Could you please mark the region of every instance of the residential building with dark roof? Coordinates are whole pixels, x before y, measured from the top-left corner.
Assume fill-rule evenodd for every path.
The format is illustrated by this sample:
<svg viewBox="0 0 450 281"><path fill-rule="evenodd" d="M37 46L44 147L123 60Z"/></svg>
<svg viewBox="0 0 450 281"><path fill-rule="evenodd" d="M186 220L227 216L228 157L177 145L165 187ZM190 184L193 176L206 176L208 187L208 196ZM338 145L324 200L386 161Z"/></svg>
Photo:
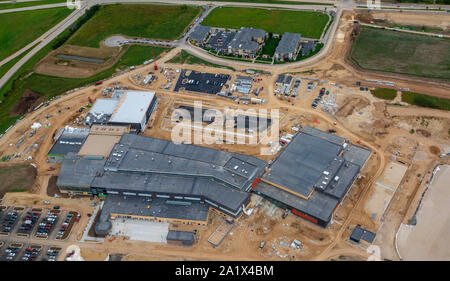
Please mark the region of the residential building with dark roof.
<svg viewBox="0 0 450 281"><path fill-rule="evenodd" d="M211 30L211 27L207 26L199 25L197 25L193 31L193 32L190 33L189 38L190 42L194 43L197 45L202 45L206 42Z"/></svg>
<svg viewBox="0 0 450 281"><path fill-rule="evenodd" d="M301 39L301 35L297 33L292 33L286 32L282 37L275 51L274 56L277 61L294 60L296 59L299 49L300 51L301 45L300 41Z"/></svg>
<svg viewBox="0 0 450 281"><path fill-rule="evenodd" d="M316 45L313 40L312 42L311 40L304 43L302 44L301 51L302 56L304 56L308 55L312 52L316 50Z"/></svg>
<svg viewBox="0 0 450 281"><path fill-rule="evenodd" d="M229 44L228 47L228 53L237 56L248 57L252 58L255 57L262 47L263 42L266 38L266 33L263 29L258 29L248 28L242 27L236 34Z"/></svg>

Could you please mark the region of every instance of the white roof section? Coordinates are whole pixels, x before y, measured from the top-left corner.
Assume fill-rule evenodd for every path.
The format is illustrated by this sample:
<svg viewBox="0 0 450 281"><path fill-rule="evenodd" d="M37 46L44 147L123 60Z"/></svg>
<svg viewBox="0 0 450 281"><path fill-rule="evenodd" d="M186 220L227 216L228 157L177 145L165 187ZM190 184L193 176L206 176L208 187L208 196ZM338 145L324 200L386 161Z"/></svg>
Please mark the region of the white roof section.
<svg viewBox="0 0 450 281"><path fill-rule="evenodd" d="M111 115L119 102L118 100L112 99L107 99L101 98L96 100L90 111L90 113L95 114L106 114Z"/></svg>
<svg viewBox="0 0 450 281"><path fill-rule="evenodd" d="M151 104L155 96L155 92L143 91L126 91L123 95L118 102L119 103L112 116L109 122L126 123L141 123L145 116L147 110Z"/></svg>

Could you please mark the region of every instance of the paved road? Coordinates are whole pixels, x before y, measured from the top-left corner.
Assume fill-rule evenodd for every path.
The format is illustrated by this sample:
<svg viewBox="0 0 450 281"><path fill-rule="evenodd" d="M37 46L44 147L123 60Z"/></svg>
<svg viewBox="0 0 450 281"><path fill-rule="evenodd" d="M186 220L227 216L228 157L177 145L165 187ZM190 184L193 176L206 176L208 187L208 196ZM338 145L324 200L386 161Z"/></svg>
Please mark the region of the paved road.
<svg viewBox="0 0 450 281"><path fill-rule="evenodd" d="M0 66L18 56L33 46L38 44L14 65L4 76L0 78L0 88L2 88L11 77L32 57L65 30L81 16L82 16L87 8L92 5L88 3L83 3L82 7L78 10L74 10L70 15L48 31L38 38L11 56L0 62Z"/></svg>

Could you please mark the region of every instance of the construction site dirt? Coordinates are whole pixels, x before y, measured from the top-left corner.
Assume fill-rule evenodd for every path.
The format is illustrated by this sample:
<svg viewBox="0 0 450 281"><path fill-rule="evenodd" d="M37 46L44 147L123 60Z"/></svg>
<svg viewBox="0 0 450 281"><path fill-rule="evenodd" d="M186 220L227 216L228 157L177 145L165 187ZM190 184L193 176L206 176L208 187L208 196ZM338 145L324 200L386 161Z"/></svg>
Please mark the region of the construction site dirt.
<svg viewBox="0 0 450 281"><path fill-rule="evenodd" d="M32 164L37 166L35 185L29 192L7 193L0 204L7 206L22 206L45 207L44 201L78 212L81 216L80 222L73 227L71 236L67 240L51 242L64 250L72 244L80 247L82 257L86 260L104 260L111 254L124 252L123 260L364 260L368 258L367 246L349 241L350 232L357 224L377 234L374 244L381 248L381 258L399 260L395 245L395 235L401 223L408 223L410 210L415 210L419 202L416 195L422 193L424 181L438 161L449 164L450 160L448 156L440 158L441 153L450 153L450 118L446 111L422 109L405 104L397 109L395 101L385 101L372 96L369 91L361 91L355 82L367 79L386 79L386 75L354 69L345 59L352 40L347 40L352 28L353 16L350 12L345 12L340 24L331 54L318 64L306 68L290 69L294 79L301 78L298 96L285 100L274 95L276 79L281 70L256 76L262 79L257 85L264 88L258 98L265 99L266 103L246 104L212 94L171 91L182 69L211 73L230 74L232 83L237 75L250 75L244 72L198 65L178 65L165 63L181 50L174 49L162 56L157 62L163 72L154 70L153 65L144 65L117 75L96 86L91 85L65 93L53 100L49 104L29 113L0 139L0 157L11 156L7 164ZM243 214L235 220L234 225L221 244L214 248L207 240L223 221L222 215L212 210L209 226L197 228L197 240L192 247L183 247L167 244L130 240L119 235L113 240L95 243L80 242L85 228L94 210L93 203L99 204L99 199L90 197L64 198L54 189L54 177L49 190L49 179L58 175L60 164L47 162L47 154L53 144L53 134L66 126L81 126L88 110L79 110L91 101L105 97L101 91L106 87L156 91L157 104L142 135L171 140L171 129L174 125L170 118L174 109L181 105L192 106L200 100L204 108L223 110L224 108L264 110L278 109L280 113L279 135L295 134L293 127L300 125L313 127L324 131L335 130L335 134L372 151L371 156L334 214L331 224L326 228L322 228L291 213L284 218L284 210L253 193L249 207L253 209L251 215ZM406 166L406 171L385 207L375 219L365 206L380 195L376 191L377 182L383 184L383 175L390 164ZM393 75L389 75L389 80L395 81L397 86L440 97L448 97L449 87L446 83L438 83L432 80ZM266 161L274 160L277 155L260 155L260 149L269 145L227 144L200 144L222 150L254 156ZM333 114L322 111L320 107L311 108L311 104L323 86L334 95L338 110ZM136 75L144 76L150 72L158 79L145 86L137 82ZM306 89L308 81L305 77L316 79L317 86L310 91ZM302 242L299 248L289 247L294 239ZM168 82L169 72L173 72L171 87L164 89ZM43 125L32 134L31 126L36 123ZM365 86L372 89L378 85L364 81ZM65 253L57 258L63 261ZM261 249L261 241L265 246ZM304 73L310 70L314 73Z"/></svg>

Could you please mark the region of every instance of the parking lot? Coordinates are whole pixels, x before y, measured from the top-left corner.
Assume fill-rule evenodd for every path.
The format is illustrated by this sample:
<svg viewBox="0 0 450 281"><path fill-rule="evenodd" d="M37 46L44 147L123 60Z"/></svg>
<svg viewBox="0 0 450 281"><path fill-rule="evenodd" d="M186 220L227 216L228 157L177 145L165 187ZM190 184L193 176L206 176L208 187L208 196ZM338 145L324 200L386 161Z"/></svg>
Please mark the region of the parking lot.
<svg viewBox="0 0 450 281"><path fill-rule="evenodd" d="M63 248L54 246L46 246L40 245L36 243L30 243L12 242L7 245L5 241L0 241L0 261L55 261L61 252Z"/></svg>
<svg viewBox="0 0 450 281"><path fill-rule="evenodd" d="M0 220L1 224L0 229L0 239L5 236L12 240L16 237L25 238L51 239L64 240L70 236L73 225L79 221L80 217L78 213L74 211L70 211L60 210L58 206L56 206L52 209L29 208L9 206L2 206L2 209L0 213Z"/></svg>
<svg viewBox="0 0 450 281"><path fill-rule="evenodd" d="M222 88L231 77L230 75L224 74L214 74L202 72L193 71L189 70L182 70L175 87L174 91L178 92L179 90L184 88L184 90L194 92L204 93L211 94L216 94L222 90Z"/></svg>

